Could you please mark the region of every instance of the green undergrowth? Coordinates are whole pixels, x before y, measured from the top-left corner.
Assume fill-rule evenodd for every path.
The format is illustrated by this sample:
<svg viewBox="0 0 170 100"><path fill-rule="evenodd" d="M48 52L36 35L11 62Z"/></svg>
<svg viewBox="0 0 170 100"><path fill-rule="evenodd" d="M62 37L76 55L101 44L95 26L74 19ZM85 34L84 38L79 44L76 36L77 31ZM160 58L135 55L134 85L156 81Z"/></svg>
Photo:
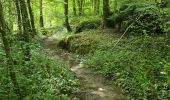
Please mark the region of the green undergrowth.
<svg viewBox="0 0 170 100"><path fill-rule="evenodd" d="M74 17L70 18L70 23L71 27L73 25L74 29L75 27L74 26L78 24L76 23L80 23L86 21L90 19L93 20L100 19L100 16L96 16L92 15L88 16L90 15L87 16L83 15L85 16Z"/></svg>
<svg viewBox="0 0 170 100"><path fill-rule="evenodd" d="M78 33L88 30L95 29L99 28L102 24L100 19L94 19L96 20L92 19L94 20L88 20L80 22L75 28L73 33L77 34Z"/></svg>
<svg viewBox="0 0 170 100"><path fill-rule="evenodd" d="M138 35L145 35L143 34L156 35L165 34L165 33L170 31L169 29L169 25L170 21L168 7L164 7L167 9L161 8L160 7L160 6L163 1L159 0L158 1L148 0L137 0L139 1L133 0L126 0L121 3L123 1L118 1L118 3L120 3L119 7L115 8L118 10L114 10L113 14L108 18L109 21L111 26L118 30L117 31L123 32L128 28L129 26L129 28L128 32L129 34ZM165 3L165 5L167 4L169 3Z"/></svg>
<svg viewBox="0 0 170 100"><path fill-rule="evenodd" d="M38 43L37 45L37 40L35 44L35 42L29 44L31 49L31 60L27 62L23 63L21 48L19 45L21 43L17 42L17 45L14 45L12 49L12 53L15 63L14 68L15 66L15 71L17 76L17 80L21 89L24 100L58 100L62 98L64 100L69 100L69 96L71 96L73 92L77 87L79 83L74 74L70 70L66 64L59 59L53 58L51 54L47 53ZM0 46L0 78L1 76L0 83L0 99L3 100L17 100L17 98L14 92L13 87L13 86L9 77L9 72L6 66L5 61L5 57L4 52Z"/></svg>
<svg viewBox="0 0 170 100"><path fill-rule="evenodd" d="M55 33L56 35L59 31L60 32L64 30L64 31L67 31L65 30L64 29L64 26L61 25L59 26L48 28L43 28L38 30L39 34L38 32L38 36L41 38L45 38L50 36L54 34Z"/></svg>
<svg viewBox="0 0 170 100"><path fill-rule="evenodd" d="M71 49L77 51L83 52L85 49L80 46L87 43L93 47L89 49L94 52L83 53L84 63L94 70L98 72L104 76L108 79L113 81L116 85L120 86L125 94L128 95L128 99L133 100L131 99L138 100L170 100L170 39L163 36L151 36L147 35L139 36L125 36L115 47L115 44L120 37L121 36L117 34L110 30L94 30L90 31L86 31L79 34L73 34L68 36L64 36L58 43L62 41L67 41L68 43L69 38L73 38L72 39L67 46L71 45L75 45L81 48L71 48L74 46L70 46L68 50ZM92 40L96 42L87 42ZM77 37L74 40L73 37ZM63 45L58 45L61 46ZM76 53L78 52L73 52ZM77 53L80 54L82 53Z"/></svg>
<svg viewBox="0 0 170 100"><path fill-rule="evenodd" d="M120 86L125 93L129 95L129 99L146 100L146 99L151 100L169 100L170 98L170 42L168 38L161 37L139 36L137 37L133 37L125 38L119 42L117 46L115 47L114 48L115 42L112 42L108 44L110 45L101 46L99 45L97 49L96 49L94 53L91 53L85 56L84 60L86 64L103 75L107 78L113 80L116 84Z"/></svg>
<svg viewBox="0 0 170 100"><path fill-rule="evenodd" d="M113 41L111 37L117 37L120 35L114 35L116 36L113 35L110 37L109 33L113 33L113 30L109 29L107 30L97 30L85 31L78 34L63 35L56 37L54 43L56 43L60 48L65 49L71 52L77 53L78 54L83 55L87 54L91 52L94 52L98 46L98 45L103 46L110 42L108 41Z"/></svg>

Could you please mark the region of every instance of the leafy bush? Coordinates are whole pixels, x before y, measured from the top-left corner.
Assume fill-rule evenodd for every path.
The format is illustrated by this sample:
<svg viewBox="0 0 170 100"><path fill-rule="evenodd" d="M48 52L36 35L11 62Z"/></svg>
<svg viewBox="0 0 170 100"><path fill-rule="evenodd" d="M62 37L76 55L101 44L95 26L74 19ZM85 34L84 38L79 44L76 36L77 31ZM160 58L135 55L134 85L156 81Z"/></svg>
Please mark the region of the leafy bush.
<svg viewBox="0 0 170 100"><path fill-rule="evenodd" d="M121 31L125 31L127 27L131 25L133 23L132 27L129 29L129 33L138 34L161 34L167 32L167 27L166 23L169 19L166 14L167 13L161 10L163 9L158 8L154 2L149 1L145 1L141 0L137 1L131 0L133 1L129 1L122 4L119 9L117 13L111 16L109 19L112 19L114 22L115 26L118 26L118 30Z"/></svg>
<svg viewBox="0 0 170 100"><path fill-rule="evenodd" d="M170 99L170 77L169 73L170 65L170 42L168 38L158 37L152 37L147 36L143 37L134 37L130 38L127 40L125 39L120 42L114 49L113 44L114 46L115 42L112 42L112 44L104 47L99 45L95 52L86 56L84 61L88 65L95 70L99 71L102 75L103 74L106 78L111 79L118 85L122 88L125 93L129 94L130 100L132 99L137 100L162 100L162 99L166 100Z"/></svg>
<svg viewBox="0 0 170 100"><path fill-rule="evenodd" d="M26 62L23 64L22 58L23 58L21 50L20 51L21 47L17 45L15 45L12 50L14 61L15 59L15 66L14 64L16 75L17 73L17 80L18 82L25 100L37 100L41 99L50 100L58 99L62 95L66 95L65 98L66 98L73 93L74 88L76 88L78 84L78 80L75 78L74 73L72 73L68 67L68 66L58 59L58 61L56 58L52 58L49 53L46 53L41 46L36 43L34 44L30 44L31 50L31 54L32 56L30 61ZM8 98L9 99L15 100L17 99L15 94L14 93L13 87L11 81L9 77L9 73L6 67L5 62L5 58L1 47L0 49L0 60L0 72L1 70L0 77L1 75L0 84L0 99L4 100Z"/></svg>
<svg viewBox="0 0 170 100"><path fill-rule="evenodd" d="M165 8L169 6L170 2L169 0L162 0L162 1L157 3L158 6L162 8Z"/></svg>
<svg viewBox="0 0 170 100"><path fill-rule="evenodd" d="M86 30L95 29L99 28L101 25L101 21L99 20L86 20L88 21L83 21L78 24L75 28L74 33L78 33L82 32Z"/></svg>

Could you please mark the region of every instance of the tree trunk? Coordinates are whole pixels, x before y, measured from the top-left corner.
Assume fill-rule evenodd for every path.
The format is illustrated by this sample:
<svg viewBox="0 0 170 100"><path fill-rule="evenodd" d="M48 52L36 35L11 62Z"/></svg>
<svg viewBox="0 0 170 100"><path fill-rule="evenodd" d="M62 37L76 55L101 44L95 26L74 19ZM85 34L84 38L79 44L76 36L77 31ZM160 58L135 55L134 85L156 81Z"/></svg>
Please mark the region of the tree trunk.
<svg viewBox="0 0 170 100"><path fill-rule="evenodd" d="M16 78L16 74L13 67L14 64L13 59L11 55L11 52L9 42L8 43L6 32L7 30L4 17L3 10L1 2L1 0L0 1L0 29L1 37L3 42L5 54L6 55L7 63L9 70L11 80L14 86L14 91L18 97L19 100L22 100L23 99L19 86Z"/></svg>
<svg viewBox="0 0 170 100"><path fill-rule="evenodd" d="M94 2L93 1L94 5L93 3L94 7L94 13L96 16L96 4L97 0L93 0Z"/></svg>
<svg viewBox="0 0 170 100"><path fill-rule="evenodd" d="M77 0L78 6L78 12L79 10L78 15L81 16L83 12L83 0Z"/></svg>
<svg viewBox="0 0 170 100"><path fill-rule="evenodd" d="M64 0L64 8L65 20L65 24L67 28L67 31L70 32L72 31L70 25L69 26L68 13L68 0Z"/></svg>
<svg viewBox="0 0 170 100"><path fill-rule="evenodd" d="M21 13L19 4L18 0L15 0L16 9L17 11L18 23L18 28L20 32L19 33L23 32L22 31L22 26L21 17Z"/></svg>
<svg viewBox="0 0 170 100"><path fill-rule="evenodd" d="M75 17L77 15L76 6L76 0L73 0L73 11Z"/></svg>
<svg viewBox="0 0 170 100"><path fill-rule="evenodd" d="M97 16L100 12L100 0L96 0L96 14Z"/></svg>
<svg viewBox="0 0 170 100"><path fill-rule="evenodd" d="M40 14L40 28L44 28L44 22L43 17L43 13L42 0L39 0L39 4Z"/></svg>
<svg viewBox="0 0 170 100"><path fill-rule="evenodd" d="M97 15L100 13L100 0L94 0L94 14Z"/></svg>
<svg viewBox="0 0 170 100"><path fill-rule="evenodd" d="M30 22L28 15L27 7L25 1L23 0L19 0L20 4L20 6L22 18L23 33L25 44L26 42L25 47L23 51L25 56L24 60L25 58L25 61L29 61L30 59L30 50L29 46L30 36L31 31Z"/></svg>
<svg viewBox="0 0 170 100"><path fill-rule="evenodd" d="M31 3L30 2L32 1L28 0L27 0L28 8L30 18L32 31L34 33L31 35L35 35L36 34L36 30L34 21L34 17L33 12L31 7Z"/></svg>
<svg viewBox="0 0 170 100"><path fill-rule="evenodd" d="M91 9L94 9L94 4L95 0L91 0Z"/></svg>
<svg viewBox="0 0 170 100"><path fill-rule="evenodd" d="M109 7L109 0L103 0L103 23L104 27L109 27L109 23L108 20L110 10Z"/></svg>
<svg viewBox="0 0 170 100"><path fill-rule="evenodd" d="M12 2L9 2L8 13L9 15L8 24L9 29L12 33L13 29L13 13L12 15L13 9Z"/></svg>

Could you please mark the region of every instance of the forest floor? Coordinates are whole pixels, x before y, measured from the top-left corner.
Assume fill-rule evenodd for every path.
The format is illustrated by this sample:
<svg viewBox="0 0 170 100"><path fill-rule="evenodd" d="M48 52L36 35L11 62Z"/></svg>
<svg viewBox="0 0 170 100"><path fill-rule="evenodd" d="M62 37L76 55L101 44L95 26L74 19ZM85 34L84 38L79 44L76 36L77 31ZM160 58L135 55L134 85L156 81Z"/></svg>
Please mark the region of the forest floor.
<svg viewBox="0 0 170 100"><path fill-rule="evenodd" d="M112 81L107 80L100 75L88 68L89 67L85 65L80 62L74 62L74 60L72 60L72 55L74 54L71 54L65 51L58 48L56 44L53 43L53 40L56 36L57 38L58 33L56 33L44 39L43 40L43 44L45 48L46 49L56 57L64 61L64 63L69 64L69 66L74 73L75 73L77 77L80 81L81 85L80 88L79 93L75 94L76 96L77 97L82 99L80 100L125 100L125 96L122 93L120 88L115 86L110 82Z"/></svg>

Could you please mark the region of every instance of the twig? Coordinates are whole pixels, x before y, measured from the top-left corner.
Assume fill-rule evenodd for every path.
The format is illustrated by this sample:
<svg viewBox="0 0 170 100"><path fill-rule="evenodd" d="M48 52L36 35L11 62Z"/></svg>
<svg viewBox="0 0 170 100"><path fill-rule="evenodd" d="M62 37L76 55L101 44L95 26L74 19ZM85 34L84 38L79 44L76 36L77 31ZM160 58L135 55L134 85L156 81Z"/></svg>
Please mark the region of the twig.
<svg viewBox="0 0 170 100"><path fill-rule="evenodd" d="M127 32L132 25L137 21L139 20L140 16L138 16L137 19L128 26L122 35L115 44L114 47L115 48L120 41Z"/></svg>
<svg viewBox="0 0 170 100"><path fill-rule="evenodd" d="M122 35L115 44L114 47L115 48L120 41L127 32L129 29L134 23L134 22L130 24L126 29Z"/></svg>

